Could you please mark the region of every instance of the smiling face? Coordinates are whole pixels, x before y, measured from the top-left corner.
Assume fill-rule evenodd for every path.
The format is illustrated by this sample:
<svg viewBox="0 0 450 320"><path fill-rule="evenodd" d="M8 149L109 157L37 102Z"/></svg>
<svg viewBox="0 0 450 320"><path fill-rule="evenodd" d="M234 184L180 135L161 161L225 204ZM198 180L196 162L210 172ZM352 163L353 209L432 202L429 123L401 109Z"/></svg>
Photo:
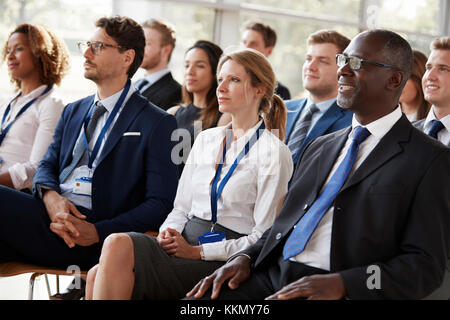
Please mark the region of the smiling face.
<svg viewBox="0 0 450 320"><path fill-rule="evenodd" d="M394 92L389 93L390 82L397 82L391 86L398 88L398 77L393 77L394 70L363 62L360 70L352 70L347 63L338 70L338 80L339 86L338 91L337 102L340 107L353 111L362 124L369 123L391 112L396 104L393 100ZM383 49L386 42L383 38L373 34L363 33L354 38L344 52L345 56L352 56L383 63Z"/></svg>
<svg viewBox="0 0 450 320"><path fill-rule="evenodd" d="M218 74L217 80L218 78L217 96L219 104L219 110L224 113L229 113L233 115L253 113L257 114L260 101L264 92L261 87L253 87L251 83L251 78L243 66L230 59L223 64Z"/></svg>
<svg viewBox="0 0 450 320"><path fill-rule="evenodd" d="M331 43L322 43L318 44L312 44L308 46L304 64L303 63L302 73L303 85L305 89L309 91L314 102L321 102L336 97L337 93L337 72L338 68L336 64L336 54L340 52L337 46Z"/></svg>
<svg viewBox="0 0 450 320"><path fill-rule="evenodd" d="M26 80L32 77L39 77L39 70L37 66L37 62L32 52L27 35L18 32L12 34L8 40L7 47L7 63L9 72L12 78L22 81Z"/></svg>
<svg viewBox="0 0 450 320"><path fill-rule="evenodd" d="M426 64L426 70L422 79L422 83L425 99L436 107L443 107L450 108L450 50L432 50L430 55Z"/></svg>

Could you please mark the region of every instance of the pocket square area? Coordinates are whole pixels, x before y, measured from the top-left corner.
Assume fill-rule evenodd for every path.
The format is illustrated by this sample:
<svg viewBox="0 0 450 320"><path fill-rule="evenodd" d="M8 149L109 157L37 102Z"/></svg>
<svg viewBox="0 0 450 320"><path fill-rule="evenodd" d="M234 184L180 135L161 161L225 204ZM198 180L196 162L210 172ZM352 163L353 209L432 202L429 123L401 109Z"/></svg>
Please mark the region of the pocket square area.
<svg viewBox="0 0 450 320"><path fill-rule="evenodd" d="M142 134L139 132L126 132L122 135L125 136L139 136Z"/></svg>

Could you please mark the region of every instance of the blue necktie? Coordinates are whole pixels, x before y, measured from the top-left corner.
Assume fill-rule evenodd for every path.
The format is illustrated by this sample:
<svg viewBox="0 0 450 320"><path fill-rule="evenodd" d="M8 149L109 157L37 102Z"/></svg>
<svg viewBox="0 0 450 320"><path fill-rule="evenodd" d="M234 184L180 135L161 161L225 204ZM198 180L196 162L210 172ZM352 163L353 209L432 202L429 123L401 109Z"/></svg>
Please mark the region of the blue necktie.
<svg viewBox="0 0 450 320"><path fill-rule="evenodd" d="M74 148L72 162L65 168L63 170L60 175L59 180L60 178L60 183L64 183L64 182L77 165L86 151L83 142L83 138L79 138ZM87 126L86 133L86 137L89 142L91 137L95 130L98 121L101 116L107 111L105 107L98 101L97 101L94 107L94 110Z"/></svg>
<svg viewBox="0 0 450 320"><path fill-rule="evenodd" d="M297 224L287 240L283 249L283 255L285 260L297 255L303 251L313 232L326 212L327 212L343 185L347 178L356 159L359 148L359 144L367 138L371 133L365 128L358 126L355 129L351 144L343 160L338 167L323 191L309 209L302 217Z"/></svg>
<svg viewBox="0 0 450 320"><path fill-rule="evenodd" d="M437 139L437 136L438 132L444 128L444 126L441 121L437 120L433 120L432 126L428 134L430 136L434 138L435 139Z"/></svg>
<svg viewBox="0 0 450 320"><path fill-rule="evenodd" d="M311 124L313 114L318 111L319 111L318 107L314 104L312 104L302 119L298 119L287 143L288 146L291 151L292 156L295 157L307 135L309 128Z"/></svg>

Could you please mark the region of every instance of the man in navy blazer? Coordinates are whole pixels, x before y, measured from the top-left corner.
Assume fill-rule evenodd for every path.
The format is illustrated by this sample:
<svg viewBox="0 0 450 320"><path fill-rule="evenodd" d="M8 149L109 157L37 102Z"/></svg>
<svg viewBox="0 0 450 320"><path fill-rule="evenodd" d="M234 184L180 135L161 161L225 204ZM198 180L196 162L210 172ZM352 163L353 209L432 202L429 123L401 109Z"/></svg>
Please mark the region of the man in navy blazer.
<svg viewBox="0 0 450 320"><path fill-rule="evenodd" d="M88 268L97 263L103 240L113 232L156 230L171 210L177 186L178 173L177 168L171 160L172 143L170 137L177 124L173 117L150 103L133 89L130 80L142 61L145 43L144 33L140 25L128 18L118 16L111 18L101 18L96 23L97 29L89 41L78 43L85 59L85 77L97 84L96 94L67 105L56 128L53 141L38 168L34 178L34 197L6 188L0 188L0 261L17 260L47 266L64 268L70 265L77 265L81 268ZM101 110L98 121L91 131L89 125L94 116L91 111L97 108Z"/></svg>
<svg viewBox="0 0 450 320"><path fill-rule="evenodd" d="M308 98L290 100L285 102L288 110L286 128L286 143L290 148L292 153L294 164L297 162L302 150L312 140L318 137L341 129L351 124L352 113L339 107L336 103L336 99L338 86L336 74L337 70L336 59L336 54L341 53L346 48L350 41L348 38L333 30L320 30L310 35L307 40L307 51L302 71L303 85L305 89L309 92ZM307 114L313 104L319 109L312 115L312 119L308 119ZM302 133L302 130L307 130L306 138Z"/></svg>

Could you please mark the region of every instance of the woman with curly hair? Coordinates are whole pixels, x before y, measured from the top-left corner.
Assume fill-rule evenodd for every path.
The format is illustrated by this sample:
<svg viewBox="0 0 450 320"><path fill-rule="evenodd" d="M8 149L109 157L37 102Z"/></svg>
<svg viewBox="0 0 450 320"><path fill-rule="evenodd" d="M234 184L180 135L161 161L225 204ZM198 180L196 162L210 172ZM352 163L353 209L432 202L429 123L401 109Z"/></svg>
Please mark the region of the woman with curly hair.
<svg viewBox="0 0 450 320"><path fill-rule="evenodd" d="M64 105L62 101L55 97L54 85L59 85L69 67L69 53L64 43L56 38L45 26L24 23L17 26L11 33L3 49L3 61L6 61L11 81L14 85L17 92L12 98L0 105L0 185L2 185L20 190L29 189L32 185L33 176L39 162L44 155L52 139L54 131Z"/></svg>

